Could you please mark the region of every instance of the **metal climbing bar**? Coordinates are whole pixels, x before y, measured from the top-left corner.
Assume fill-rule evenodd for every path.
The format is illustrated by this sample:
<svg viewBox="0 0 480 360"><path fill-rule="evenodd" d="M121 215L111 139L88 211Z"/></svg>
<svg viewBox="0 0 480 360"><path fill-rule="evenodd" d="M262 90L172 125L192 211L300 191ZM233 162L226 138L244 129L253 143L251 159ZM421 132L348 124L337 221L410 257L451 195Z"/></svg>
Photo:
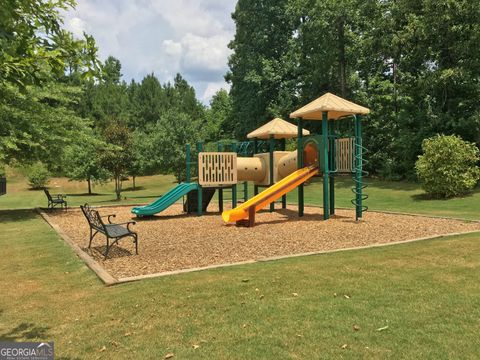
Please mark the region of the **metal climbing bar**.
<svg viewBox="0 0 480 360"><path fill-rule="evenodd" d="M362 139L361 116L357 115L355 117L355 133L354 154L353 173L354 187L350 190L355 194L355 198L350 201L355 206L356 214L356 220L362 218L363 212L368 210L368 207L363 204L364 200L368 199L368 195L363 193L363 190L369 186L363 180L363 176L367 176L368 172L363 169L363 165L368 162L363 159L363 154L365 154L367 150L362 144Z"/></svg>

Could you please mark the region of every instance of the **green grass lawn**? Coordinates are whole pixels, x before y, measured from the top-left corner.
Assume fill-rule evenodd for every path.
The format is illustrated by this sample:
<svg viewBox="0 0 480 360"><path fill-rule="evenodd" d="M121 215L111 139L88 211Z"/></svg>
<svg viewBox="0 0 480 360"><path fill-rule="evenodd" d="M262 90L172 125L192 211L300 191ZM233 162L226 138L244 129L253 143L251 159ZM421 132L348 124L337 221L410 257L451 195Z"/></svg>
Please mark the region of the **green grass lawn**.
<svg viewBox="0 0 480 360"><path fill-rule="evenodd" d="M336 253L206 271L124 284L106 288L96 277L34 212L29 210L0 211L0 263L2 295L0 299L0 341L55 340L57 359L160 359L172 352L176 359L336 359L340 358L443 359L451 358L474 359L480 357L480 282L480 235L468 235L381 248Z"/></svg>
<svg viewBox="0 0 480 360"><path fill-rule="evenodd" d="M440 359L454 358L475 359L480 358L480 282L480 234L474 234L373 249L343 252L212 270L105 287L56 234L34 211L20 209L46 205L43 192L29 191L22 176L10 174L8 195L0 197L0 266L2 295L0 299L0 341L55 340L56 359L162 359L171 352L175 359L335 359L341 358ZM424 200L420 189L416 184L372 181L367 204L373 209L444 215L480 219L480 194L478 190L465 198L446 200ZM93 204L115 203L111 184L95 187L96 196L84 196L85 184L55 178L50 185L53 192L67 193L70 204L77 205L88 201ZM137 179L140 190L124 192L127 204L149 202L173 186L173 176L155 176ZM337 206L349 206L351 181L338 179L337 184ZM321 182L315 181L306 187L307 203L321 205ZM295 192L290 195L290 201L297 201Z"/></svg>
<svg viewBox="0 0 480 360"><path fill-rule="evenodd" d="M418 184L405 182L390 182L373 179L366 179L369 186L363 191L370 197L364 202L371 210L378 210L404 212L462 218L471 219L480 219L480 187L473 192L465 197L455 198L445 200L433 199L427 199L424 192ZM353 207L350 201L353 197L351 190L353 183L352 179L341 177L336 180L336 206L343 207ZM322 183L319 178L315 178L314 182L305 188L305 198L306 203L315 204L322 204ZM290 196L290 200L295 200L297 195L296 192Z"/></svg>
<svg viewBox="0 0 480 360"><path fill-rule="evenodd" d="M141 177L136 180L136 190L133 191L131 181L125 181L123 185L125 190L122 194L122 201L115 201L114 186L112 182L101 185L93 184L93 191L94 195L87 195L87 182L69 181L65 178L54 178L49 182L48 187L51 193L59 193L67 195L67 199L69 206L78 206L87 202L98 205L117 204L138 204L147 203L152 201L174 186L176 182L174 176L164 175L155 175L157 176ZM20 173L10 170L7 174L7 194L0 198L0 209L24 209L38 207L46 207L47 203L46 196L42 190L30 190L26 180Z"/></svg>
<svg viewBox="0 0 480 360"><path fill-rule="evenodd" d="M465 218L470 219L480 219L480 187L472 193L464 197L445 200L432 200L426 199L423 191L418 184L405 182L389 182L372 179L368 179L369 186L365 191L370 197L364 202L371 210L383 210ZM124 191L120 202L115 201L114 188L112 183L94 186L95 195L91 196L86 194L87 187L85 182L71 182L63 178L53 178L49 185L51 192L67 194L67 200L71 206L78 206L86 202L97 205L116 204L136 204L149 203L176 185L174 176L157 175L148 177L139 177L136 182L137 190L133 192L130 181L124 182ZM46 207L46 199L43 191L29 190L25 179L17 173L10 171L8 175L8 193L0 198L0 209L15 209L39 207ZM351 190L354 181L347 177L338 177L336 181L336 206L354 208L350 202L353 197ZM320 177L315 179L305 187L306 204L322 205L322 182ZM288 196L288 202L297 203L297 191L293 190ZM238 186L238 200L243 199L243 186ZM231 198L230 191L225 191L225 199ZM250 185L248 195L252 196L253 190Z"/></svg>

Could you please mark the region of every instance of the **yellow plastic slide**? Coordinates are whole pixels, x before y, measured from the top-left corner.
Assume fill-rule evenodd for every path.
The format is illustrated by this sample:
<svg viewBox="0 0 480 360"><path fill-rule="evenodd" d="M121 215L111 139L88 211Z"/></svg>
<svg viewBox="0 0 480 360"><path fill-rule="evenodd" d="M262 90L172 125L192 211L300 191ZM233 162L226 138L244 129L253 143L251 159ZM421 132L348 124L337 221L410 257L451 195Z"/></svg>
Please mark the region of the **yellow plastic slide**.
<svg viewBox="0 0 480 360"><path fill-rule="evenodd" d="M294 172L257 195L250 199L246 202L231 210L225 211L222 214L222 219L226 222L234 222L248 218L249 214L249 208L253 206L255 207L255 212L259 211L274 201L281 197L309 179L310 178L318 173L318 167L305 167Z"/></svg>

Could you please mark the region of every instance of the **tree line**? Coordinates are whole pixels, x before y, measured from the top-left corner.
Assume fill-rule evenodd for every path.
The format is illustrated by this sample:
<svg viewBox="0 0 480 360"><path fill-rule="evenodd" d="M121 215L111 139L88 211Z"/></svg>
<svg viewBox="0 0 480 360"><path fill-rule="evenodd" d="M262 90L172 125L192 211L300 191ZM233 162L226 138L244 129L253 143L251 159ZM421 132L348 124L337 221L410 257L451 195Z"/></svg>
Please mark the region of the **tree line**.
<svg viewBox="0 0 480 360"><path fill-rule="evenodd" d="M61 0L46 2L27 0L8 0L0 13L0 124L0 168L6 164L28 166L44 180L46 171L56 175L64 175L73 180L82 180L88 182L88 193L92 191L91 183L114 180L117 199L121 197L122 182L128 175L135 181L135 176L159 173L173 173L180 181L184 176L185 160L185 143L201 140L214 140L222 137L224 132L223 122L231 110L227 91L221 90L213 97L209 106L205 106L197 100L193 87L178 73L171 82L162 84L153 73L146 76L139 82L133 80L127 84L122 78L120 61L112 56L102 62L98 59L95 38L85 34L83 39L75 39L72 34L62 29L60 11L74 7L73 1Z"/></svg>
<svg viewBox="0 0 480 360"><path fill-rule="evenodd" d="M275 116L287 117L290 112L329 91L370 108L373 112L364 122L364 143L368 148L369 172L391 179L414 177L414 163L421 151L422 140L438 133L459 135L466 140L480 144L480 82L480 1L462 0L239 0L233 16L236 26L236 34L230 45L233 52L229 62L230 70L226 77L231 84L232 115L229 122L238 138ZM348 135L348 126L339 123L339 131ZM319 124L311 123L306 125L315 128Z"/></svg>
<svg viewBox="0 0 480 360"><path fill-rule="evenodd" d="M59 0L47 2L28 0L4 0L0 18L0 164L42 164L49 172L88 182L89 192L92 183L114 178L119 198L123 178L159 173L173 173L180 181L184 175L185 144L201 140L213 142L225 139L244 140L246 134L276 116L287 118L290 112L328 91L332 92L371 108L372 112L364 122L364 144L369 148L367 168L371 173L390 179L414 177L414 164L421 149L422 140L438 133L454 134L480 144L479 78L480 70L480 3L464 0L239 0L232 16L236 25L236 34L229 46L233 50L225 78L231 85L230 93L220 90L207 106L198 101L191 85L178 73L172 82L161 83L153 73L138 81L125 82L122 78L120 61L111 56L103 62L98 59L95 39L87 34L80 40L62 28L60 12L75 5L72 0ZM352 128L339 121L336 130L342 135L351 135ZM319 123L307 122L311 130L319 131Z"/></svg>

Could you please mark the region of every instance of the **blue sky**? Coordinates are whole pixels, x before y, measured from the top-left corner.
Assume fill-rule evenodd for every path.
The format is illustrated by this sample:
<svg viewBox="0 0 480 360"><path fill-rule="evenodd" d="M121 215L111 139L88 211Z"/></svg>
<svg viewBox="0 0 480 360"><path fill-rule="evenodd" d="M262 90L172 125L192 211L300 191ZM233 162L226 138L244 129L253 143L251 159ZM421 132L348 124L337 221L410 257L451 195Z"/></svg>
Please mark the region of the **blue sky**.
<svg viewBox="0 0 480 360"><path fill-rule="evenodd" d="M176 73L180 72L195 89L199 99L206 104L215 92L221 88L229 89L223 78L228 69L227 62L231 51L226 47L234 35L235 28L231 15L235 7L236 0L78 0L77 8L66 13L64 19L64 26L80 38L84 31L94 36L99 48L99 55L102 60L111 55L121 60L123 77L128 83L132 78L139 81L148 73L154 72L161 82L171 81Z"/></svg>

